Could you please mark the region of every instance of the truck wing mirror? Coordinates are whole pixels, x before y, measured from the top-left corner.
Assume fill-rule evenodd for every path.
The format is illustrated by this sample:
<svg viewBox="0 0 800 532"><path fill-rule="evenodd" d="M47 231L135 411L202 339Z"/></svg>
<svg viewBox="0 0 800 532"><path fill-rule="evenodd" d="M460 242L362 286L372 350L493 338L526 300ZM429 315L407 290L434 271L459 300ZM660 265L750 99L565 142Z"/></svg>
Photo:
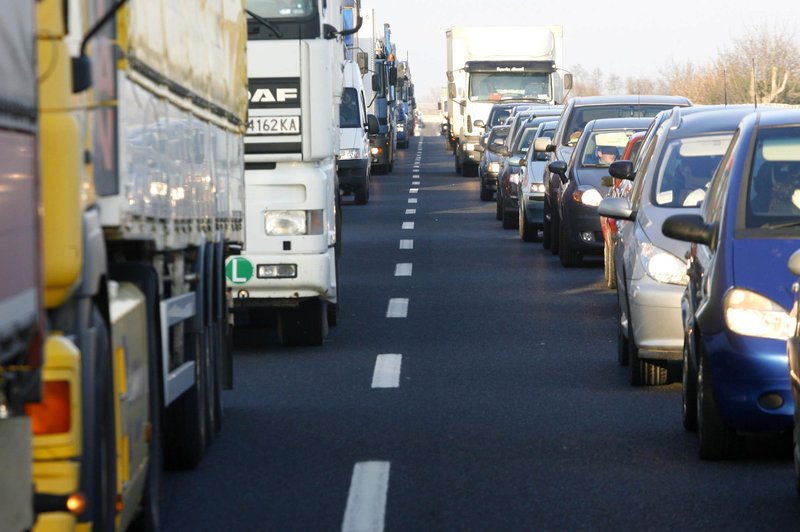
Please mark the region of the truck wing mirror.
<svg viewBox="0 0 800 532"><path fill-rule="evenodd" d="M372 85L372 89L375 93L376 92L380 91L380 78L378 73L372 75L371 81Z"/></svg>
<svg viewBox="0 0 800 532"><path fill-rule="evenodd" d="M573 78L571 73L565 73L563 79L563 86L565 90L569 90L572 89L573 85Z"/></svg>
<svg viewBox="0 0 800 532"><path fill-rule="evenodd" d="M379 133L380 128L378 118L374 115L370 113L367 117L367 129L369 135L375 135Z"/></svg>
<svg viewBox="0 0 800 532"><path fill-rule="evenodd" d="M396 66L392 66L389 70L389 84L394 86L397 82L397 70Z"/></svg>
<svg viewBox="0 0 800 532"><path fill-rule="evenodd" d="M72 58L72 92L76 94L82 92L92 86L91 59L85 55L80 55L80 56Z"/></svg>

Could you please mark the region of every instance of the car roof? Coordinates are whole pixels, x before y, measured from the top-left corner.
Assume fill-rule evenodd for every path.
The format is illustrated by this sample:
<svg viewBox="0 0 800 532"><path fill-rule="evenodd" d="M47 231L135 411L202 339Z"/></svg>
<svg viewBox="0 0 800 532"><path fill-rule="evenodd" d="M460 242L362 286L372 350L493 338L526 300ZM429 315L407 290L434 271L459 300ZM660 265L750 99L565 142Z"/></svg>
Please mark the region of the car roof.
<svg viewBox="0 0 800 532"><path fill-rule="evenodd" d="M708 109L703 112L683 113L683 110L678 110L663 124L670 129L669 138L677 138L712 133L716 131L723 132L730 132L735 130L742 118L753 112L753 106L737 106L726 108Z"/></svg>
<svg viewBox="0 0 800 532"><path fill-rule="evenodd" d="M653 121L653 117L626 117L622 118L614 117L616 118L596 119L588 122L585 129L588 131L604 129L623 129L638 128L647 129Z"/></svg>
<svg viewBox="0 0 800 532"><path fill-rule="evenodd" d="M760 127L769 127L795 124L800 125L800 109L768 108L759 108L757 114Z"/></svg>
<svg viewBox="0 0 800 532"><path fill-rule="evenodd" d="M574 106L615 104L643 105L664 104L676 103L677 104L691 104L688 98L681 96L659 95L614 95L612 96L585 96L573 98Z"/></svg>
<svg viewBox="0 0 800 532"><path fill-rule="evenodd" d="M537 125L539 126L544 123L551 122L558 122L553 120L553 116L537 116L530 119L525 125Z"/></svg>

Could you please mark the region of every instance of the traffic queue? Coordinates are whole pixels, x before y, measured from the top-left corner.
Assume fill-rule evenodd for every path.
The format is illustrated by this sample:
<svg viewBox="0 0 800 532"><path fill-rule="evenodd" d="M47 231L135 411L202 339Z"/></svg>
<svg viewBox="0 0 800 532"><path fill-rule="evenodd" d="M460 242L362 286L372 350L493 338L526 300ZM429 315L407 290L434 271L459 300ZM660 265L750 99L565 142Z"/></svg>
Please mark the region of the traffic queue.
<svg viewBox="0 0 800 532"><path fill-rule="evenodd" d="M800 322L798 318L800 253L800 110L770 106L740 105L696 105L681 96L622 96L573 97L553 115L553 106L539 106L524 102L501 104L507 117L485 131L480 142L481 200L497 202L497 217L505 229L517 228L523 242L539 241L566 269L580 266L591 257L602 259L605 286L616 291L616 362L627 370L631 386L665 385L681 378L681 417L684 430L698 433L698 456L709 461L746 455L748 440L763 436L792 442L796 487L800 492L800 423L794 405L800 393ZM486 182L496 182L496 193L487 193Z"/></svg>

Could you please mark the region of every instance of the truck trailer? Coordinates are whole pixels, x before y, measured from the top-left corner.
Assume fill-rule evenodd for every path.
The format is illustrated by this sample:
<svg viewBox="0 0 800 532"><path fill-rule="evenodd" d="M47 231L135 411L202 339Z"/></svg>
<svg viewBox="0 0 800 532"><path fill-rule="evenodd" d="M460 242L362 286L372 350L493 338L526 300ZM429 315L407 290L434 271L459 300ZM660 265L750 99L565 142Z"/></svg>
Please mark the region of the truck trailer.
<svg viewBox="0 0 800 532"><path fill-rule="evenodd" d="M454 153L455 171L464 175L476 175L481 153L476 150L492 105L502 102L527 102L545 105L557 105L563 103L565 91L572 87L571 74L562 75L563 55L563 31L561 26L524 27L520 26L494 27L469 27L459 26L446 30L448 97L448 119L449 145Z"/></svg>

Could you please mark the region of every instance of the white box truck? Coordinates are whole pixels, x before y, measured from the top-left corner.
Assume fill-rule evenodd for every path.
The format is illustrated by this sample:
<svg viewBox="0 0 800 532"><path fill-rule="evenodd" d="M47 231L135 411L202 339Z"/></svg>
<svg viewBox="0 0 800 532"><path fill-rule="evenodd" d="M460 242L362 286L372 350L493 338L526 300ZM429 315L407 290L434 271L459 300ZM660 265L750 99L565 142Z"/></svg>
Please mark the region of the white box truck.
<svg viewBox="0 0 800 532"><path fill-rule="evenodd" d="M526 27L522 26L504 26L500 27L454 27L446 30L447 48L447 69L449 113L449 144L454 153L456 171L465 175L476 175L480 154L475 150L492 106L501 102L526 102L555 105L563 103L565 90L571 89L571 74L562 75L563 55L563 31L561 26Z"/></svg>

